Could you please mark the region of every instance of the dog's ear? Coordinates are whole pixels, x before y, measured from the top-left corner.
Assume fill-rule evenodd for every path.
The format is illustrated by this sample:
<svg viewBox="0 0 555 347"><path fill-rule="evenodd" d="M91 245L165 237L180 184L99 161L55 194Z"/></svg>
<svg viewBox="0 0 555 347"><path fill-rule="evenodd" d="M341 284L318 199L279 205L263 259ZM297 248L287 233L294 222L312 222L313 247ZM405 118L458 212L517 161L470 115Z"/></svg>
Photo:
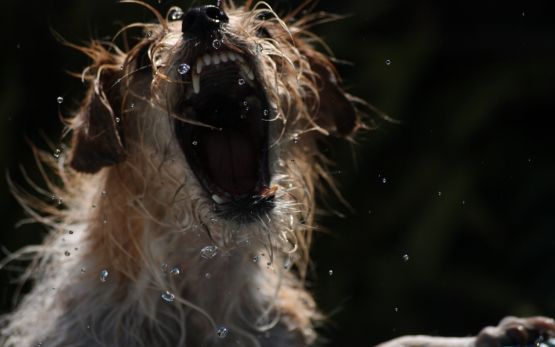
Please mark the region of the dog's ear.
<svg viewBox="0 0 555 347"><path fill-rule="evenodd" d="M105 69L99 71L88 92L84 102L72 124L73 129L72 150L70 158L70 166L77 171L87 173L97 173L101 168L121 163L125 158L125 152L121 136L117 128L116 119L121 119L121 97L117 81L121 72L111 69Z"/></svg>
<svg viewBox="0 0 555 347"><path fill-rule="evenodd" d="M333 65L327 57L311 49L304 51L312 70L316 76L319 105L314 120L321 127L327 130L330 134L340 137L350 137L360 126L360 118L359 113L340 86L339 76Z"/></svg>

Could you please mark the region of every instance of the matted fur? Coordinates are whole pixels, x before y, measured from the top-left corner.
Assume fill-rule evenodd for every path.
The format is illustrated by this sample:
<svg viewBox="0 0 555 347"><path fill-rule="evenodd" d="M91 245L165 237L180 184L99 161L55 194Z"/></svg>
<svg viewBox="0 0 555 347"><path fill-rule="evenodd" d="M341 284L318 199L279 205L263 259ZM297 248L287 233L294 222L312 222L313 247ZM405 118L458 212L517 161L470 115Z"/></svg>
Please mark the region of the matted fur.
<svg viewBox="0 0 555 347"><path fill-rule="evenodd" d="M112 43L94 41L87 47L75 47L92 58L92 64L83 71L82 79L91 86L83 107L68 123L74 138L73 149L55 160L49 155L37 152L41 160L57 172L61 185L48 181L48 191L39 191L64 205L52 206L15 187L16 197L34 219L50 227L52 231L42 245L27 247L8 259L34 259L24 278L35 282L32 291L24 297L16 310L5 317L1 332L5 346L33 346L40 343L47 347L112 346L306 346L316 341L315 325L322 318L304 284L314 223L315 195L320 179L330 182L325 158L317 151L317 140L337 131L348 138L360 127L359 121L347 132L334 126L333 121L315 116L326 107L320 101L323 79L338 85L339 79L330 59L310 47L317 39L305 30L308 25L329 18L318 14L295 20L295 13L281 20L266 3L240 7L228 2L223 7L230 19L222 34L224 47L251 57L257 78L264 86L272 108L270 129L272 188L276 195L276 207L253 223L219 219L213 212L213 207L188 165L177 142L172 125L173 117L185 118L175 107L185 88L176 69L186 56L190 43L183 39L179 21L168 20L153 10L158 24L135 24L125 28L144 27L145 37L125 53ZM110 115L100 133L91 135L95 131L87 108L94 102ZM82 148L82 142L105 133L110 133L111 143ZM81 152L99 156L102 170L79 157ZM201 258L200 253L205 246L217 246L217 255L211 259ZM168 303L160 297L167 291L176 297ZM218 337L217 330L221 327L228 329L228 337ZM263 27L272 37L260 37L257 33ZM68 160L81 171L94 173L79 173L68 167ZM117 105L110 101L112 92L119 94ZM109 274L105 282L98 276L105 269ZM146 53L149 63L142 66ZM179 275L169 270L179 268Z"/></svg>

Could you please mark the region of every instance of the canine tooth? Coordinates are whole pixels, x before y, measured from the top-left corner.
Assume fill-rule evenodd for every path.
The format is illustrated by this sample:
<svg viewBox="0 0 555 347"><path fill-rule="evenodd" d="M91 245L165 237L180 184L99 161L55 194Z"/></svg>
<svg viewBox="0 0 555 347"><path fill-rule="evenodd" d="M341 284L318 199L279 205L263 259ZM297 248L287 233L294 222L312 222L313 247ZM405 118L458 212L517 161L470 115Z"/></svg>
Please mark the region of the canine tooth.
<svg viewBox="0 0 555 347"><path fill-rule="evenodd" d="M198 75L199 73L199 76L202 71L203 67L203 60L199 58L198 60L197 58L196 71Z"/></svg>
<svg viewBox="0 0 555 347"><path fill-rule="evenodd" d="M232 52L228 52L228 56L231 61L235 61L237 59L236 55Z"/></svg>
<svg viewBox="0 0 555 347"><path fill-rule="evenodd" d="M221 53L219 57L222 62L227 62L228 60L228 55L225 53Z"/></svg>
<svg viewBox="0 0 555 347"><path fill-rule="evenodd" d="M195 94L199 94L200 90L200 79L198 74L193 74L192 79L193 89Z"/></svg>
<svg viewBox="0 0 555 347"><path fill-rule="evenodd" d="M220 59L218 54L214 54L213 56L212 54L212 60L213 64L218 64L220 63Z"/></svg>
<svg viewBox="0 0 555 347"><path fill-rule="evenodd" d="M246 64L242 63L241 62L240 66L243 72L249 79L253 80L254 78L254 74L252 70Z"/></svg>
<svg viewBox="0 0 555 347"><path fill-rule="evenodd" d="M211 64L211 57L207 54L206 53L203 57L204 64L207 66Z"/></svg>
<svg viewBox="0 0 555 347"><path fill-rule="evenodd" d="M222 204L225 203L225 200L219 196L215 194L213 195L212 196L212 200L218 204Z"/></svg>

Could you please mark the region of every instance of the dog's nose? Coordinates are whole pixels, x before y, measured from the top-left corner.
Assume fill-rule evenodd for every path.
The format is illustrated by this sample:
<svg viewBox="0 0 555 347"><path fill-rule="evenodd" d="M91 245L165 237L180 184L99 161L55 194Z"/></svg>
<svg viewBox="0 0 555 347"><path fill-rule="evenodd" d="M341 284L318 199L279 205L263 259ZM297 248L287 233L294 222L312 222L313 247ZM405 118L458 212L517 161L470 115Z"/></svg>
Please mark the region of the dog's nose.
<svg viewBox="0 0 555 347"><path fill-rule="evenodd" d="M201 36L212 32L220 28L223 23L228 23L229 19L223 10L218 7L211 5L207 5L205 6L195 7L189 10L183 18L182 27L182 32L187 35L196 36Z"/></svg>

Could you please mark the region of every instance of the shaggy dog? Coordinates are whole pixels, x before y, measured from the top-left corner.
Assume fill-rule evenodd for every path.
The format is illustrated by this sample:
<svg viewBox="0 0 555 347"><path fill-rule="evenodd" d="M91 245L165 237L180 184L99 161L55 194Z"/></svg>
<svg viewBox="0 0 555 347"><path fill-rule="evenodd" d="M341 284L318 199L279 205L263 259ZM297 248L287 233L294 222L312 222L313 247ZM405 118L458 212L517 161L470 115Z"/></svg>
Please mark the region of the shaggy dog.
<svg viewBox="0 0 555 347"><path fill-rule="evenodd" d="M51 228L51 233L42 246L29 247L7 259L32 257L33 262L25 277L34 281L34 286L15 311L3 318L3 347L168 346L309 346L317 341L315 327L322 318L304 284L315 214L315 195L323 180L333 187L327 168L328 161L319 153L318 143L330 135L350 139L363 127L355 104L363 105L341 89L339 77L330 59L312 46L320 40L305 29L330 17L318 13L297 18L302 7L280 19L265 2L254 6L249 1L239 8L232 3L190 8L185 14L178 8L171 9L166 19L145 3L157 18L157 24L133 24L121 31L141 27L146 35L125 52L110 42L93 41L88 47L75 47L90 57L93 63L81 75L89 90L78 112L67 122L72 134L71 151L50 157L38 152L41 159L57 171L57 185L45 175L51 196L60 206L51 206L15 187L16 196L32 217ZM522 343L555 326L546 318L510 319L474 338L450 339L416 336L390 341L384 346L495 346L504 341Z"/></svg>

